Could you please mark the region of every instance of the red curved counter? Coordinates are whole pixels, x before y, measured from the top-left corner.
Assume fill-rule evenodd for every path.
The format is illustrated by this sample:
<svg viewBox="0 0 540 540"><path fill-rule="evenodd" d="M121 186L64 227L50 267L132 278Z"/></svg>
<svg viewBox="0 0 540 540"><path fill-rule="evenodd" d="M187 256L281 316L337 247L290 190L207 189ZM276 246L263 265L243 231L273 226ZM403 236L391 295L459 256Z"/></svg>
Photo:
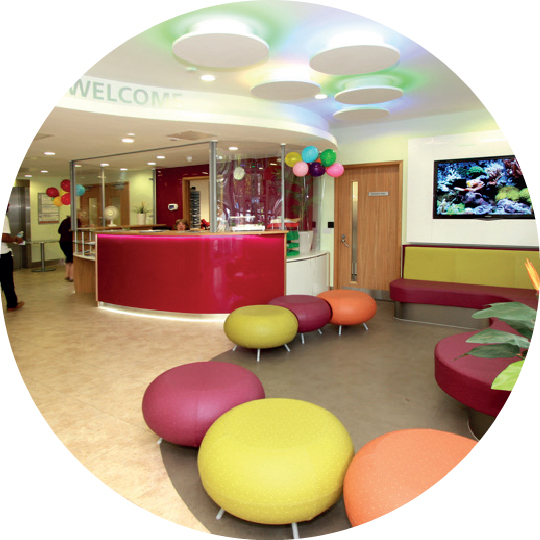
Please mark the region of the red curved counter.
<svg viewBox="0 0 540 540"><path fill-rule="evenodd" d="M215 233L197 232L180 233L174 232L111 232L96 234L97 294L98 302L122 306L168 312L195 314L227 314L241 306L266 303L274 298L285 294L286 232Z"/></svg>

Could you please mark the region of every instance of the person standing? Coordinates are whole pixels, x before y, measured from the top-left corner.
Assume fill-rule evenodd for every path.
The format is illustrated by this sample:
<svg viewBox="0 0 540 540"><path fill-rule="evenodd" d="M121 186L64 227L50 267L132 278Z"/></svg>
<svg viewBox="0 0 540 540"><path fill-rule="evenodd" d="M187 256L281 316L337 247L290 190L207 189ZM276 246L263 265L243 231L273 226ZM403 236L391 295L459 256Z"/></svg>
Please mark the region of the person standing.
<svg viewBox="0 0 540 540"><path fill-rule="evenodd" d="M25 302L19 302L15 290L13 275L13 260L12 251L8 244L21 244L24 239L17 237L12 237L7 213L9 210L9 203L8 205L4 221L1 244L0 261L0 273L1 287L6 299L7 311L11 312L21 308Z"/></svg>
<svg viewBox="0 0 540 540"><path fill-rule="evenodd" d="M65 279L73 283L73 241L71 225L71 217L67 216L61 223L58 229L60 236L59 244L65 256L66 264L65 262L66 270ZM80 228L80 220L77 221Z"/></svg>

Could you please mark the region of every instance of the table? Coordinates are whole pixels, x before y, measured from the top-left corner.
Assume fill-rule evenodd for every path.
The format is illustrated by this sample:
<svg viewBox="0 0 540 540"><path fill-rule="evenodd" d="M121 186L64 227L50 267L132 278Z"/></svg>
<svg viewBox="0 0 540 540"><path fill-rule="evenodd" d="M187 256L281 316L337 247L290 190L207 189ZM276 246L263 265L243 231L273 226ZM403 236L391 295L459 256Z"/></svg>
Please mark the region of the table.
<svg viewBox="0 0 540 540"><path fill-rule="evenodd" d="M41 262L40 268L33 269L32 272L42 272L53 271L57 269L53 267L45 268L45 243L55 243L59 240L35 240L33 241L26 241L26 244L40 244Z"/></svg>

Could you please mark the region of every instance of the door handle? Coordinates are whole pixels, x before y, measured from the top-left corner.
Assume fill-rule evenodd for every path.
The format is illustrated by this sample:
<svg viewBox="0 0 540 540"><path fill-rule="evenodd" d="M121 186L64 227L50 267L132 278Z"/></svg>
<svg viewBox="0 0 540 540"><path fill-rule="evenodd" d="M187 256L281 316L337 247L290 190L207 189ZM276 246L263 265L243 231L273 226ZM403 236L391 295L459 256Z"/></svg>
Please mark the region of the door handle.
<svg viewBox="0 0 540 540"><path fill-rule="evenodd" d="M351 245L347 244L345 240L346 236L345 234L342 234L341 238L341 242L347 247L349 248L350 246Z"/></svg>

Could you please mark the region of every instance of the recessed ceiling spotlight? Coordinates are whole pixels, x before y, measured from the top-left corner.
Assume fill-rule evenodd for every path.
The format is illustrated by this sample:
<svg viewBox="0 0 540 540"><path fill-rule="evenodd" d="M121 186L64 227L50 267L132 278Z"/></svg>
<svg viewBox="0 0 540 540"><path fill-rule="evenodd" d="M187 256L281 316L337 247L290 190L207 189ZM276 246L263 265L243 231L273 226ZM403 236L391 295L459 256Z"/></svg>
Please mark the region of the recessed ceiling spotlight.
<svg viewBox="0 0 540 540"><path fill-rule="evenodd" d="M47 173L50 171L44 170L39 171L42 173Z"/></svg>
<svg viewBox="0 0 540 540"><path fill-rule="evenodd" d="M29 174L26 174L25 176L26 178L30 178L33 176Z"/></svg>
<svg viewBox="0 0 540 540"><path fill-rule="evenodd" d="M201 76L201 80L209 82L215 81L215 76L208 74Z"/></svg>
<svg viewBox="0 0 540 540"><path fill-rule="evenodd" d="M120 171L126 171L129 169L125 168L120 168Z"/></svg>
<svg viewBox="0 0 540 540"><path fill-rule="evenodd" d="M238 150L238 147L233 146L229 147L230 152L231 151L235 151Z"/></svg>
<svg viewBox="0 0 540 540"><path fill-rule="evenodd" d="M74 166L78 168L81 168L83 166L79 164L75 164Z"/></svg>
<svg viewBox="0 0 540 540"><path fill-rule="evenodd" d="M154 162L148 162L147 165L151 166L155 166L157 164Z"/></svg>
<svg viewBox="0 0 540 540"><path fill-rule="evenodd" d="M44 152L44 155L55 155L55 152Z"/></svg>
<svg viewBox="0 0 540 540"><path fill-rule="evenodd" d="M110 165L107 163L101 163L100 166L102 167L106 167Z"/></svg>
<svg viewBox="0 0 540 540"><path fill-rule="evenodd" d="M327 99L328 97L328 95L324 94L321 93L314 96L315 99L320 100Z"/></svg>
<svg viewBox="0 0 540 540"><path fill-rule="evenodd" d="M157 159L165 159L165 156L161 155L156 156Z"/></svg>
<svg viewBox="0 0 540 540"><path fill-rule="evenodd" d="M122 141L124 143L133 143L136 141L132 138L123 138Z"/></svg>

